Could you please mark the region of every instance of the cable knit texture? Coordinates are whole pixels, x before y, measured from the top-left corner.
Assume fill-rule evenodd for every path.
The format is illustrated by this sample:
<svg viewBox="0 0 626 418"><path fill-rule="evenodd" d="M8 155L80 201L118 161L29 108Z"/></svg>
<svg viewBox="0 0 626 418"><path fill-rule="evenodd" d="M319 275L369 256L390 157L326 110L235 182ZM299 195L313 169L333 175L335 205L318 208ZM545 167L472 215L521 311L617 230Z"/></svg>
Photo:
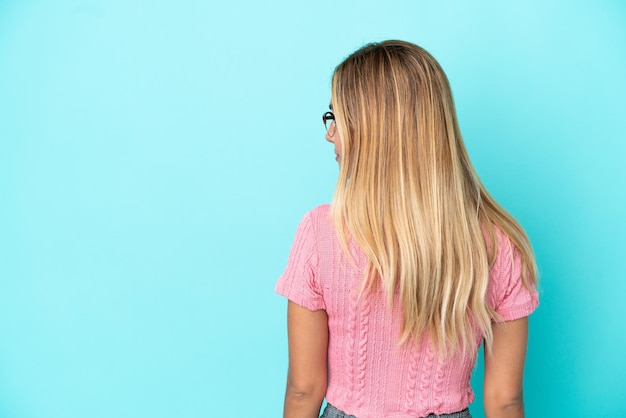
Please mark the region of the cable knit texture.
<svg viewBox="0 0 626 418"><path fill-rule="evenodd" d="M326 309L329 325L328 370L329 381L326 397L331 404L348 414L363 418L409 418L424 417L431 413L438 414L451 413L465 409L473 400L474 396L469 382L481 339L477 338L471 354L442 358L426 343L398 345L402 314L400 303L395 303L392 310L388 309L382 291L372 292L369 297L358 298L358 291L367 259L353 242L348 245L355 256L356 268L342 256L342 250L330 218L329 205L322 205L305 215L298 228L285 271L277 283L275 291L308 310ZM521 284L521 261L507 237L497 230L498 255L490 274L487 302L507 321L527 316L538 306L537 291L529 291Z"/></svg>

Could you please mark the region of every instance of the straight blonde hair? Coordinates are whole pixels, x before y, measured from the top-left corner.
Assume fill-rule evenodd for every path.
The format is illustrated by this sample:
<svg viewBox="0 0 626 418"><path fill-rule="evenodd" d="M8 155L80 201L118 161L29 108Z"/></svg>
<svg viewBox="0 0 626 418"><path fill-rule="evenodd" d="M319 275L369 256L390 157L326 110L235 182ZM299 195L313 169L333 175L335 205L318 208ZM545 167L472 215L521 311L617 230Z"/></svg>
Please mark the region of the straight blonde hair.
<svg viewBox="0 0 626 418"><path fill-rule="evenodd" d="M400 344L426 337L442 353L466 352L480 332L489 350L493 341L492 322L502 320L486 301L489 272L497 254L496 227L506 234L521 256L523 285L530 288L536 285L537 275L532 249L524 230L487 192L473 168L461 137L449 82L437 61L425 50L413 44L401 41L387 41L366 45L345 59L335 70L332 81L332 105L336 118L337 130L343 151L331 213L341 243L348 257L348 239L353 238L368 260L361 292L366 295L376 286L382 287L390 307L394 302L394 293L398 292L403 312Z"/></svg>

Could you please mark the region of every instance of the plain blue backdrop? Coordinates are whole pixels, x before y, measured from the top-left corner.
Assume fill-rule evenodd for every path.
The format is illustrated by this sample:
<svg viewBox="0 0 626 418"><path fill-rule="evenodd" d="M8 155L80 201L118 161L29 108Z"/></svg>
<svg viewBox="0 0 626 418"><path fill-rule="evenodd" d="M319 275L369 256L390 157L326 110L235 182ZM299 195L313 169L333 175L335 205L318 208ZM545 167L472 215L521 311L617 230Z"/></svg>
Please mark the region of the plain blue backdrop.
<svg viewBox="0 0 626 418"><path fill-rule="evenodd" d="M424 46L438 59L449 75L465 140L479 174L493 195L521 221L533 241L541 274L541 306L532 318L525 382L527 417L626 417L626 310L625 223L626 5L623 1L400 1L290 2L286 1L4 0L0 2L0 418L195 417L280 417L287 364L285 301L273 292L275 280L283 270L297 223L306 211L331 199L337 173L332 146L326 143L320 116L328 106L331 72L343 57L366 42L395 37ZM477 395L472 414L481 418L481 364L472 378Z"/></svg>

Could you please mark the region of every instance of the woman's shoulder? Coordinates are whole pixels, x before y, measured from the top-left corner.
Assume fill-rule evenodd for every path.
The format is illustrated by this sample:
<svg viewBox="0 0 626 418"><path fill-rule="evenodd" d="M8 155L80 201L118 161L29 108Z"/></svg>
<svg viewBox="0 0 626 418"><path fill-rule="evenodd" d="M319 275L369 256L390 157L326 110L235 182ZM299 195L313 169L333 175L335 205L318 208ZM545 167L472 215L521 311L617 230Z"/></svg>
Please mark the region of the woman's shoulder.
<svg viewBox="0 0 626 418"><path fill-rule="evenodd" d="M330 204L326 203L319 205L308 212L309 213L315 216L329 216L330 214Z"/></svg>
<svg viewBox="0 0 626 418"><path fill-rule="evenodd" d="M494 223L490 223L488 227L483 223L483 234L487 250L489 254L493 254L494 248L496 252L495 260L500 260L510 258L512 255L514 244L510 237L499 227Z"/></svg>
<svg viewBox="0 0 626 418"><path fill-rule="evenodd" d="M491 224L491 229L484 228L483 231L487 250L490 260L490 285L499 287L509 280L516 261L515 259L516 255L519 256L515 250L513 242L507 234L495 224Z"/></svg>
<svg viewBox="0 0 626 418"><path fill-rule="evenodd" d="M306 235L312 234L312 236L316 236L320 234L324 234L332 227L332 223L330 215L330 204L322 204L306 212L302 218L297 229Z"/></svg>
<svg viewBox="0 0 626 418"><path fill-rule="evenodd" d="M316 227L320 227L331 224L330 209L330 204L322 204L310 210L305 214L303 219L307 220Z"/></svg>

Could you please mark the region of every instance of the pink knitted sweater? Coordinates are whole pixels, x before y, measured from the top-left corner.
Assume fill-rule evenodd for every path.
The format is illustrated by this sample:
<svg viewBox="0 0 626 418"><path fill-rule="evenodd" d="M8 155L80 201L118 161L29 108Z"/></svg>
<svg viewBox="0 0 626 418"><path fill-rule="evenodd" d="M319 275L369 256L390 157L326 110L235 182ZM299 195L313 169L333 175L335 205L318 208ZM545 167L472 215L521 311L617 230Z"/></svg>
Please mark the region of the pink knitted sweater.
<svg viewBox="0 0 626 418"><path fill-rule="evenodd" d="M329 205L322 205L305 215L298 228L285 271L276 284L276 291L301 306L311 310L325 309L327 313L329 329L327 401L347 414L362 418L409 418L424 417L431 413L438 414L451 413L465 409L474 399L469 380L481 339L477 339L470 355L440 358L425 341L418 345L397 345L401 321L401 308L397 302L390 314L382 292L375 292L369 297L357 301L356 292L361 282L366 259L353 242L350 249L357 255L358 269L354 269L345 259L330 218ZM525 289L520 280L520 257L505 235L499 231L497 260L491 271L487 302L506 320L514 320L529 315L538 305L537 292Z"/></svg>

